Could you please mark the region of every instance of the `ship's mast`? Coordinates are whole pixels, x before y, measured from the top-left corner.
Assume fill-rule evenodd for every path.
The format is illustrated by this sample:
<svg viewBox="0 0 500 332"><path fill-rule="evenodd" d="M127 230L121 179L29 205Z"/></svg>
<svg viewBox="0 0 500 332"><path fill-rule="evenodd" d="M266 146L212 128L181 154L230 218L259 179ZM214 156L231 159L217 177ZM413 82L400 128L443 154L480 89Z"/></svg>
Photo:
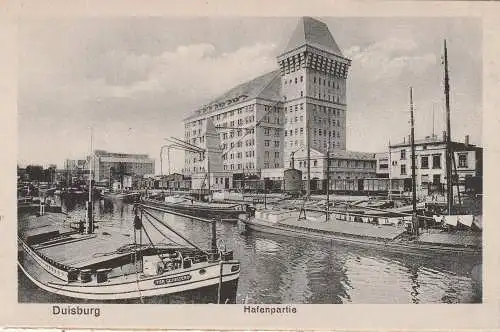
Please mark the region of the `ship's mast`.
<svg viewBox="0 0 500 332"><path fill-rule="evenodd" d="M451 146L451 132L450 109L449 80L448 70L448 66L447 49L446 40L444 40L444 79L445 104L446 108L446 123L447 127L446 138L446 176L447 196L448 214L451 214L451 212L453 201L452 170L451 167L451 159L452 155Z"/></svg>
<svg viewBox="0 0 500 332"><path fill-rule="evenodd" d="M392 191L392 163L391 148L391 144L389 139L388 150L388 159L389 167L388 165L389 173L389 182L388 195L388 199L392 198L391 197Z"/></svg>
<svg viewBox="0 0 500 332"><path fill-rule="evenodd" d="M410 87L410 110L411 132L410 140L411 148L411 158L412 180L412 210L414 218L414 222L417 223L416 216L417 209L416 194L416 177L415 170L416 166L415 159L415 152L414 129L414 115L413 102L412 87ZM414 225L414 230L418 236L418 224Z"/></svg>
<svg viewBox="0 0 500 332"><path fill-rule="evenodd" d="M88 234L92 234L94 230L93 217L93 213L92 190L92 161L93 139L93 129L91 126L90 131L90 144L89 167L89 193L87 205L87 218L86 233Z"/></svg>

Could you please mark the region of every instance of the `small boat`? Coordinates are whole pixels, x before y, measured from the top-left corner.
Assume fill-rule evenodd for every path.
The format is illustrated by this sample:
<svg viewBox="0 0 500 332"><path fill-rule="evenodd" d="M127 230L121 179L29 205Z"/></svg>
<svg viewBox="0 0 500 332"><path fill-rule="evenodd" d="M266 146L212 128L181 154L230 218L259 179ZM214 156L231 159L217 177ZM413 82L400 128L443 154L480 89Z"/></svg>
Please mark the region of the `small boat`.
<svg viewBox="0 0 500 332"><path fill-rule="evenodd" d="M202 250L146 210L137 207L134 223L134 243L121 243L116 240L123 237L108 229L104 232L97 231L92 222L68 222L68 215L50 213L29 217L34 218L31 223L34 227L20 232L18 239L20 255L17 262L20 270L38 287L48 292L69 298L104 302L120 300L135 300L143 302L153 297L164 296L213 287L217 288L220 303L234 302L240 269L240 262L233 259L233 251L228 251L222 241L217 242L213 232L212 247L208 250ZM144 219L138 215L148 215L147 222L155 229L162 229L162 233L170 231L185 240L187 245L158 243L138 243L137 239L148 238L150 233L145 230Z"/></svg>
<svg viewBox="0 0 500 332"><path fill-rule="evenodd" d="M245 213L245 205L240 204L216 202L204 202L181 196L168 196L162 201L151 199L142 199L141 202L146 206L179 212L187 215L204 217L209 218L224 219L222 220L237 222L239 214Z"/></svg>
<svg viewBox="0 0 500 332"><path fill-rule="evenodd" d="M110 200L117 200L126 202L130 203L137 202L140 198L140 193L136 192L105 192L103 193L102 194L102 198Z"/></svg>

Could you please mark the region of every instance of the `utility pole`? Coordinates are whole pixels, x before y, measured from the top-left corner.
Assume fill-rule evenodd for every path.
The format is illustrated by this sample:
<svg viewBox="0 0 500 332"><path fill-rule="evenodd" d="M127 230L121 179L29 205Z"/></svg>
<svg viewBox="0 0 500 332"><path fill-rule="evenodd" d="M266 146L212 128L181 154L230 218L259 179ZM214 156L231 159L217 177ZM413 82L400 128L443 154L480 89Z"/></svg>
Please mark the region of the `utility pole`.
<svg viewBox="0 0 500 332"><path fill-rule="evenodd" d="M416 214L417 209L416 194L416 174L415 170L416 166L415 159L415 152L414 129L414 113L413 104L412 87L410 87L410 106L411 128L411 157L412 179L412 201L413 221L414 231L417 236L418 234L418 220Z"/></svg>

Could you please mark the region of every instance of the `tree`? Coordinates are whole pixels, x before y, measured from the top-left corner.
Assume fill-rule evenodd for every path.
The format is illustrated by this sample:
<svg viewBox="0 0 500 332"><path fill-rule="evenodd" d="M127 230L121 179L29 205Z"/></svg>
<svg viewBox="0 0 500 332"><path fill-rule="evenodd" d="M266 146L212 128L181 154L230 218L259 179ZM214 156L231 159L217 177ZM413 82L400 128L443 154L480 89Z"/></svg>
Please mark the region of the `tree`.
<svg viewBox="0 0 500 332"><path fill-rule="evenodd" d="M28 165L26 168L26 172L30 181L43 181L43 167L39 165Z"/></svg>

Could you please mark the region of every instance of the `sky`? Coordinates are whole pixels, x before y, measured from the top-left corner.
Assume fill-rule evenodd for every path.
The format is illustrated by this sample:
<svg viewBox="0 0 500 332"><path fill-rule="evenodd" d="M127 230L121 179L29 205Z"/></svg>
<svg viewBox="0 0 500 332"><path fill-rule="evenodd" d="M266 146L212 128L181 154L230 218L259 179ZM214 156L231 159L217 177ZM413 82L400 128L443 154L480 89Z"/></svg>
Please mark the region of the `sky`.
<svg viewBox="0 0 500 332"><path fill-rule="evenodd" d="M251 18L238 17L232 18L201 17L185 18L161 17L79 18L26 19L21 21L18 32L18 164L55 164L62 168L65 158L81 159L90 152L90 128L93 127L93 147L113 152L146 153L156 160L156 173L160 173L159 166L160 149L168 136L184 137L182 120L194 110L236 85L277 68L276 56L283 51L298 21L297 17ZM472 144L482 145L482 33L480 20L473 18L364 18L316 17L326 23L344 55L352 60L347 85L347 150L373 152L387 151L388 142L400 142L409 132L409 86L413 87L416 138L442 133L445 127L442 56L443 52L443 38L447 39L450 75L452 139L462 141L468 133ZM183 152L171 153L172 171L183 168Z"/></svg>

